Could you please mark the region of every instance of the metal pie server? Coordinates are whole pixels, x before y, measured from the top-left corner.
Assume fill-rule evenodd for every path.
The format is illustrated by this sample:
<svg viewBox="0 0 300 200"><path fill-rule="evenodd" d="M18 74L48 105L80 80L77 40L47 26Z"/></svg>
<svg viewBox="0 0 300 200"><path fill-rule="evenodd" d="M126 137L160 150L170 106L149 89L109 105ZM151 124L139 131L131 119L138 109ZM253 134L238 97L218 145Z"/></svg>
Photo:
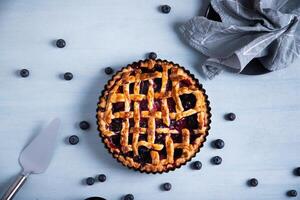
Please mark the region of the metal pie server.
<svg viewBox="0 0 300 200"><path fill-rule="evenodd" d="M43 173L48 167L53 156L54 148L56 143L56 139L58 134L58 130L60 125L60 119L55 119L39 134L25 147L21 153L19 158L19 162L23 169L14 182L8 189L2 197L1 200L11 200L22 186L30 174L36 174Z"/></svg>

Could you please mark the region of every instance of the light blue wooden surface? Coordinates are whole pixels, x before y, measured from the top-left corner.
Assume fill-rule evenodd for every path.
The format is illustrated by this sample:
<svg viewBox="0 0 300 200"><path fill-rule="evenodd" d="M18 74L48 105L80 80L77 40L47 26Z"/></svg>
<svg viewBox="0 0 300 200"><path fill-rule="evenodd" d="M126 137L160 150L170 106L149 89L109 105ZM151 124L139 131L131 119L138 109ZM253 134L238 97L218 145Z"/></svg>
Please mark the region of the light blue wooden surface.
<svg viewBox="0 0 300 200"><path fill-rule="evenodd" d="M204 11L208 1L192 0L178 1L114 0L63 0L40 1L2 0L0 4L0 93L0 187L2 191L20 170L18 163L18 156L20 151L33 135L37 134L50 119L57 116L63 121L55 157L46 173L32 176L19 194L16 199L29 200L37 199L42 200L72 199L77 200L96 195L119 200L125 193L133 193L138 200L180 199L231 200L272 200L287 199L285 192L289 189L297 189L300 193L300 178L292 175L292 170L300 164L299 154L300 150L299 124L300 112L300 59L287 69L266 75L254 77L240 75L224 74L211 81L205 81L201 78L198 67L203 59L198 53L183 43L178 36L176 28L179 24ZM143 59L148 51L156 51L160 58L168 59L185 66L197 76L206 88L211 104L213 116L212 130L204 147L194 160L201 160L203 164L202 170L193 172L188 165L168 174L156 175L141 174L126 168L115 161L107 152L97 135L95 117L97 99L108 77L102 70L107 66L112 66L117 69L136 60ZM82 186L83 178L94 175L105 172L108 180L104 183L97 183L93 186ZM226 143L224 150L217 150L210 147L210 141L221 137ZM66 145L65 138L73 133L80 137L80 142L77 146ZM86 132L79 130L77 123L82 120L91 121L92 129ZM53 41L58 38L65 38L68 47L62 49L54 48ZM173 7L169 15L158 13L158 6L167 3ZM21 68L28 68L31 73L29 78L24 79L17 76L16 71ZM224 113L234 111L237 115L236 122L228 122L223 119ZM258 188L249 188L246 184L247 178L256 177L259 181ZM223 159L222 165L214 166L209 163L210 157L220 155ZM171 192L161 192L158 186L165 182L171 182L173 187ZM70 70L74 75L74 79L68 82L61 79L59 75Z"/></svg>

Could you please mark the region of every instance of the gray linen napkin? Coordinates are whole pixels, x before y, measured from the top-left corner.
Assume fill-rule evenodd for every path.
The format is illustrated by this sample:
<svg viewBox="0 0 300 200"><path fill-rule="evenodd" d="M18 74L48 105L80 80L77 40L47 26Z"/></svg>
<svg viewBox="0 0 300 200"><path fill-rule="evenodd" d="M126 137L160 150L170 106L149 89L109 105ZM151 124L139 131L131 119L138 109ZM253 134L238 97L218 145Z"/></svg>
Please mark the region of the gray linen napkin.
<svg viewBox="0 0 300 200"><path fill-rule="evenodd" d="M220 15L222 22L213 21L201 16L196 16L178 28L188 44L209 57L202 66L205 74L207 78L212 79L226 68L237 73L241 72L246 65L254 58L258 58L265 68L272 71L284 68L294 61L299 55L300 51L300 28L299 24L300 6L300 0L212 0L211 4L215 11Z"/></svg>

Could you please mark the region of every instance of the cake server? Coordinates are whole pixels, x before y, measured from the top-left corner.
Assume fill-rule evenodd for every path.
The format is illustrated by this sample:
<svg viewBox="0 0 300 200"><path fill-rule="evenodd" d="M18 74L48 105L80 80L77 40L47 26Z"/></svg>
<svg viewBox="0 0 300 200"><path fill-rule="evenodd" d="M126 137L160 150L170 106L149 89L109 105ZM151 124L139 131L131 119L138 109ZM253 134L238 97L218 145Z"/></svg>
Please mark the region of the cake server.
<svg viewBox="0 0 300 200"><path fill-rule="evenodd" d="M25 147L21 153L19 158L19 162L22 167L22 172L18 176L15 181L8 189L2 197L1 200L11 200L22 186L30 174L36 174L43 173L48 167L53 156L54 148L56 143L56 139L58 134L58 130L60 125L60 120L56 118L56 119L52 120L48 126L39 134Z"/></svg>

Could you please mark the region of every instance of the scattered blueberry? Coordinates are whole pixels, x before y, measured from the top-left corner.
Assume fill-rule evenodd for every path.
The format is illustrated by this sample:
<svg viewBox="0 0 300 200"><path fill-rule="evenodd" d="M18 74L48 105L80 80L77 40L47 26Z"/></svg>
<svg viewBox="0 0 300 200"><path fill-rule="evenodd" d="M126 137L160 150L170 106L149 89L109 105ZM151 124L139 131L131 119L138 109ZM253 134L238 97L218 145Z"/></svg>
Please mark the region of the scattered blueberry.
<svg viewBox="0 0 300 200"><path fill-rule="evenodd" d="M236 115L233 113L229 113L224 117L228 120L233 121L236 119Z"/></svg>
<svg viewBox="0 0 300 200"><path fill-rule="evenodd" d="M132 194L128 194L124 196L124 200L134 200L134 196Z"/></svg>
<svg viewBox="0 0 300 200"><path fill-rule="evenodd" d="M98 180L101 182L105 182L106 180L106 175L102 174L98 175Z"/></svg>
<svg viewBox="0 0 300 200"><path fill-rule="evenodd" d="M86 200L107 200L101 197L90 197L85 199Z"/></svg>
<svg viewBox="0 0 300 200"><path fill-rule="evenodd" d="M252 187L256 187L258 184L258 180L255 178L250 178L252 179L248 180L248 185Z"/></svg>
<svg viewBox="0 0 300 200"><path fill-rule="evenodd" d="M172 8L168 5L162 5L161 8L162 13L166 14L170 13L171 9Z"/></svg>
<svg viewBox="0 0 300 200"><path fill-rule="evenodd" d="M156 60L155 59L157 58L157 54L154 52L150 52L148 56L149 58L150 59Z"/></svg>
<svg viewBox="0 0 300 200"><path fill-rule="evenodd" d="M299 167L295 169L294 168L294 173L296 176L300 176L300 167Z"/></svg>
<svg viewBox="0 0 300 200"><path fill-rule="evenodd" d="M224 148L225 144L223 140L222 139L218 139L213 142L213 146L218 149L220 149Z"/></svg>
<svg viewBox="0 0 300 200"><path fill-rule="evenodd" d="M79 123L79 127L83 130L86 130L90 128L90 124L86 121L82 121Z"/></svg>
<svg viewBox="0 0 300 200"><path fill-rule="evenodd" d="M222 162L222 158L218 156L214 156L211 160L212 163L216 165L220 165Z"/></svg>
<svg viewBox="0 0 300 200"><path fill-rule="evenodd" d="M292 197L296 197L297 195L297 191L295 190L290 190L287 192L287 196Z"/></svg>
<svg viewBox="0 0 300 200"><path fill-rule="evenodd" d="M202 167L202 163L199 161L195 161L195 163L194 161L192 165L193 169L200 170Z"/></svg>
<svg viewBox="0 0 300 200"><path fill-rule="evenodd" d="M71 145L75 145L79 143L79 137L75 135L73 135L69 137L69 142Z"/></svg>
<svg viewBox="0 0 300 200"><path fill-rule="evenodd" d="M73 79L73 74L70 72L66 72L64 75L64 79L68 81Z"/></svg>
<svg viewBox="0 0 300 200"><path fill-rule="evenodd" d="M164 183L163 185L163 189L166 191L170 191L172 187L173 186L169 183Z"/></svg>
<svg viewBox="0 0 300 200"><path fill-rule="evenodd" d="M112 74L114 71L111 67L106 67L105 69L105 73L108 75Z"/></svg>
<svg viewBox="0 0 300 200"><path fill-rule="evenodd" d="M28 77L30 73L29 70L25 69L21 69L20 72L20 76L24 78Z"/></svg>
<svg viewBox="0 0 300 200"><path fill-rule="evenodd" d="M58 39L56 42L56 46L59 48L63 48L67 45L66 44L65 40L61 39Z"/></svg>
<svg viewBox="0 0 300 200"><path fill-rule="evenodd" d="M95 179L92 177L88 177L86 180L86 184L89 185L93 185L95 183Z"/></svg>

